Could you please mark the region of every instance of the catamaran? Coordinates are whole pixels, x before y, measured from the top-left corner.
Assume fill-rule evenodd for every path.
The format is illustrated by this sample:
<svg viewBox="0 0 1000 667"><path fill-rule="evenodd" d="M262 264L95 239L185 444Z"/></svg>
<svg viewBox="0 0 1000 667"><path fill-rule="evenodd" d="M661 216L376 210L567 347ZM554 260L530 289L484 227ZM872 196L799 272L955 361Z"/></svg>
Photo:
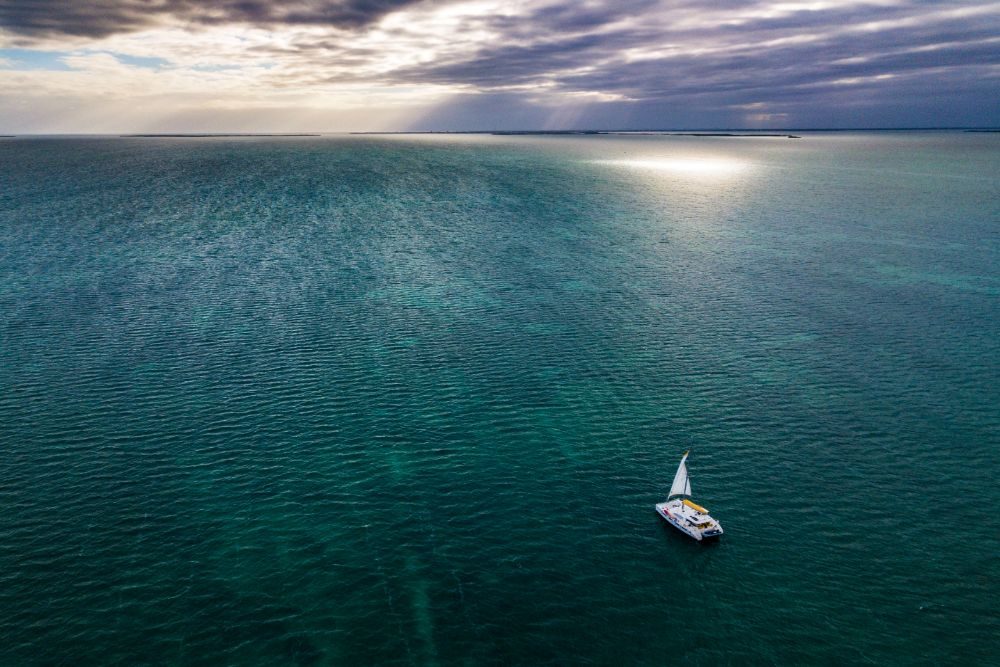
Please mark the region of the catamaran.
<svg viewBox="0 0 1000 667"><path fill-rule="evenodd" d="M658 513L667 521L682 532L699 541L720 536L724 532L721 526L714 518L710 516L708 510L694 503L691 499L691 486L686 464L689 452L685 452L682 458L674 478L667 500L655 506Z"/></svg>

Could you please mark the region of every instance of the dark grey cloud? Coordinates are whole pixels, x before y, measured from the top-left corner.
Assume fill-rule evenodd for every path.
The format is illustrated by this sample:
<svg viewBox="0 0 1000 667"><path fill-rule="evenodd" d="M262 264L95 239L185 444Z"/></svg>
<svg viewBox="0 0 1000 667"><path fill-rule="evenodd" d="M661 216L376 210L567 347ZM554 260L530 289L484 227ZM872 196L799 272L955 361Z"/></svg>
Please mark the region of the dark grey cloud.
<svg viewBox="0 0 1000 667"><path fill-rule="evenodd" d="M624 27L610 2L603 13L591 5L588 21L605 16L604 29L575 33L562 25L577 25L571 16L556 12L540 14L531 22L539 38L525 46L486 45L473 55L450 62L437 62L395 73L401 79L501 91L545 83L547 92L597 92L628 97L631 103L604 105L623 119L628 106L632 116L652 117L651 109L658 109L661 117L679 118L677 110L682 104L717 116L717 123L735 126L751 116L754 106L809 125L827 109L879 106L901 112L903 100L914 109L934 103L942 118L955 116L955 111L943 113L944 100L950 97L952 107L988 124L1000 122L1000 12L963 12L988 3L914 3L888 7L861 5L770 16L763 12L759 18L702 26L696 21L669 20L699 16L694 7L674 2L656 24L635 22ZM734 10L764 3L731 3ZM637 51L641 57L620 57Z"/></svg>
<svg viewBox="0 0 1000 667"><path fill-rule="evenodd" d="M96 38L145 28L165 19L171 19L197 24L246 23L265 26L280 24L299 25L322 25L343 28L358 28L370 24L390 12L420 0L327 0L276 2L261 0L219 0L212 2L200 2L196 0L92 0L84 2L73 0L0 0L0 26L10 32L27 36L56 36L61 35Z"/></svg>
<svg viewBox="0 0 1000 667"><path fill-rule="evenodd" d="M400 79L448 84L459 83L486 88L555 80L568 90L595 90L632 91L638 95L659 92L657 82L704 87L706 81L717 83L719 75L740 82L758 76L779 75L792 84L820 77L868 76L918 67L996 62L1000 54L1000 44L980 42L1000 35L1000 14L972 19L921 17L926 7L914 6L889 8L865 7L819 12L799 12L793 16L699 29L643 26L580 35L564 28L561 15L541 14L530 21L538 39L525 46L486 45L474 55L451 62L438 62L397 73ZM654 49L678 44L677 54L630 62L615 57L629 50ZM844 28L897 19L913 19L912 25L843 33ZM559 73L579 65L591 66L591 71L582 75ZM604 15L607 26L620 19L620 14L609 6ZM773 42L810 34L813 41L778 43ZM852 58L852 64L838 62ZM546 24L544 18L557 20Z"/></svg>

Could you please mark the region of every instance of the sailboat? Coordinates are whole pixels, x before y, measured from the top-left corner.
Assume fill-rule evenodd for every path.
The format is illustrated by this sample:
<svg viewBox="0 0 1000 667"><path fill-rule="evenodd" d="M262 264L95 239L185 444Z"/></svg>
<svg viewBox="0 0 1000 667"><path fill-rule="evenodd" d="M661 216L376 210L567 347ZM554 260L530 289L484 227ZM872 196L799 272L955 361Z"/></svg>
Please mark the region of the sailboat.
<svg viewBox="0 0 1000 667"><path fill-rule="evenodd" d="M689 452L685 452L682 457L669 492L667 501L655 505L657 511L663 518L680 531L699 541L719 537L723 532L722 526L709 513L707 509L694 503L691 499L691 486L686 464Z"/></svg>

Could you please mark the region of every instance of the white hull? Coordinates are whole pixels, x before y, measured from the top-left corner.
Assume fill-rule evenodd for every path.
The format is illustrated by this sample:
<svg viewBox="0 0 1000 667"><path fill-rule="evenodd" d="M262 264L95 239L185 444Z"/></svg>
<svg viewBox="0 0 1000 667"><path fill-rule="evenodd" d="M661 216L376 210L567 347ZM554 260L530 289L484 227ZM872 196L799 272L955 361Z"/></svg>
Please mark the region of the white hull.
<svg viewBox="0 0 1000 667"><path fill-rule="evenodd" d="M707 539L718 538L723 532L721 525L705 512L693 509L687 505L682 500L676 499L655 505L657 513L669 523L683 533L700 542Z"/></svg>

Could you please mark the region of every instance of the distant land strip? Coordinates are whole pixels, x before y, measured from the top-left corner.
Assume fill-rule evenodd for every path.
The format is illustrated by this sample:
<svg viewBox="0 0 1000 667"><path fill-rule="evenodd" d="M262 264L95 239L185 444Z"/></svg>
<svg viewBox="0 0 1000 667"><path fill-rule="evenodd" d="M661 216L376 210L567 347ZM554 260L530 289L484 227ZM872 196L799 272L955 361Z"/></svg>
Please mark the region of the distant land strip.
<svg viewBox="0 0 1000 667"><path fill-rule="evenodd" d="M797 139L802 138L798 135L786 134L764 133L745 133L741 134L733 133L668 133L646 132L609 132L606 134L625 134L648 135L679 136L708 137L771 137Z"/></svg>
<svg viewBox="0 0 1000 667"><path fill-rule="evenodd" d="M494 131L492 135L532 135L563 134L583 134L618 135L665 136L721 137L772 137L797 139L802 137L789 134L763 133L742 133L716 132L669 132L647 131L583 131L579 132L541 131Z"/></svg>
<svg viewBox="0 0 1000 667"><path fill-rule="evenodd" d="M165 133L163 134L126 134L118 136L133 138L213 138L236 137L317 137L322 135L318 133Z"/></svg>
<svg viewBox="0 0 1000 667"><path fill-rule="evenodd" d="M789 134L763 133L693 132L641 131L567 130L512 130L508 131L410 131L388 132L350 132L353 135L476 135L512 136L560 135L626 135L649 136L682 136L705 137L770 137L800 139L800 136Z"/></svg>

